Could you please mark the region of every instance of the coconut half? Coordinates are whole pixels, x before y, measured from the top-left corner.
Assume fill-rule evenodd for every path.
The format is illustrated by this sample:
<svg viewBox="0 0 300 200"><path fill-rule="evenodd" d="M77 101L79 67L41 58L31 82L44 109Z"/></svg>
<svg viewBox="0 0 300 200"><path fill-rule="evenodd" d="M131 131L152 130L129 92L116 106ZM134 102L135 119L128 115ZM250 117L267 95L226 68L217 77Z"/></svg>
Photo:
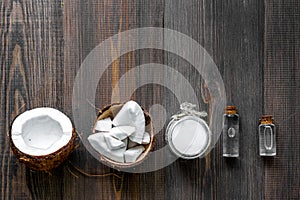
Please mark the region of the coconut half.
<svg viewBox="0 0 300 200"><path fill-rule="evenodd" d="M75 146L76 135L75 130L71 121L65 114L55 109L46 107L39 108L36 108L25 112L16 117L11 126L10 135L9 133L11 148L20 161L25 163L29 167L34 170L39 170L48 171L56 167L64 161L72 151Z"/></svg>

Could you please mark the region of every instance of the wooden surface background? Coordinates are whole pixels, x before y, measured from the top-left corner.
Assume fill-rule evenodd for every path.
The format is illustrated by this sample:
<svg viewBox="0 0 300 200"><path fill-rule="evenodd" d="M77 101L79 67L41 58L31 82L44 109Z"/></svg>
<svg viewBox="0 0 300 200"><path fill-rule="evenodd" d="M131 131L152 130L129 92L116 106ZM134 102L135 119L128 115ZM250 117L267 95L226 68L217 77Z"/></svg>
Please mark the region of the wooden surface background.
<svg viewBox="0 0 300 200"><path fill-rule="evenodd" d="M0 89L1 93L0 116L0 190L0 199L168 199L300 199L300 114L299 110L300 92L300 2L296 0L205 0L201 1L195 0L182 1L178 0L99 0L67 0L63 1L41 0L30 1L18 0L0 0L0 6ZM77 72L82 62L89 52L102 41L122 31L147 26L164 27L179 31L198 41L211 55L218 67L225 85L228 104L236 104L241 118L240 126L241 134L239 159L226 159L222 157L222 143L221 139L205 159L179 160L161 170L142 174L133 174L118 172L100 163L89 154L82 145L70 156L69 160L50 174L42 172L33 172L18 162L10 149L6 134L12 121L16 115L28 109L40 106L50 106L61 110L72 118L72 87ZM137 65L154 62L169 65L184 75L196 90L200 100L205 102L205 83L187 61L173 54L155 49L143 49L126 54L112 64L101 78L97 92L96 108L109 103L112 90L122 75ZM161 86L156 84L142 86L131 96L147 109L156 104L160 104L167 109L167 113L156 113L157 120L164 122L164 115L168 118L180 106L172 92ZM257 129L259 117L264 114L273 114L277 127L277 157L264 159L258 155L258 138ZM164 129L157 134L156 150L164 146ZM76 167L90 174L113 173L117 176L91 177L80 173ZM128 90L135 85L135 80L130 80L126 86Z"/></svg>

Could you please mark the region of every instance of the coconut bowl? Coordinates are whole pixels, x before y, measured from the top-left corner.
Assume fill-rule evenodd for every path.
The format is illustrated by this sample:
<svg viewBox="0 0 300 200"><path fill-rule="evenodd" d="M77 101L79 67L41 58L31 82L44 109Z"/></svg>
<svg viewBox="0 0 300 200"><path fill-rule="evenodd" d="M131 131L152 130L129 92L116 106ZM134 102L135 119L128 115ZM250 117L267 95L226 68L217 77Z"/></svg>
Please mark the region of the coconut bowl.
<svg viewBox="0 0 300 200"><path fill-rule="evenodd" d="M150 143L145 145L143 145L145 149L135 162L127 163L125 163L117 162L99 153L100 159L103 163L113 168L117 169L121 169L134 167L139 165L144 161L146 160L150 152L153 148L154 146L155 140L152 122L151 118L148 112L143 108L142 109L144 114L145 120L145 131L149 133L150 135ZM125 103L115 103L106 106L100 110L95 121L95 125L98 120L101 120L109 117L112 121L114 118L119 112ZM93 132L94 133L96 133L95 127L94 125Z"/></svg>

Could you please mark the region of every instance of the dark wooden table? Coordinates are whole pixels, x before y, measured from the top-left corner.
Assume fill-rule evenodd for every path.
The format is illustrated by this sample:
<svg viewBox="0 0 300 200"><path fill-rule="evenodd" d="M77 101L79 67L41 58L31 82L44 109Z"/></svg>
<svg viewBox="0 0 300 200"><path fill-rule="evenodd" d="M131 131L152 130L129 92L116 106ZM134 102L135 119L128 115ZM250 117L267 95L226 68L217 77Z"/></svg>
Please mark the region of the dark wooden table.
<svg viewBox="0 0 300 200"><path fill-rule="evenodd" d="M190 0L186 1L174 0L103 0L68 0L64 1L38 0L33 1L9 0L0 0L0 6L0 64L1 68L0 77L1 102L0 107L0 159L1 163L0 184L0 199L239 199L300 199L300 111L300 2L296 0ZM6 134L12 121L16 115L28 109L40 106L50 106L61 110L72 118L72 96L74 80L82 62L93 48L106 39L122 31L149 26L168 28L184 33L201 44L213 58L222 76L225 86L228 104L236 104L241 118L240 126L241 134L239 159L223 159L222 154L222 143L220 139L215 147L206 158L191 160L179 159L171 165L157 171L139 174L119 172L101 164L88 153L82 145L76 149L65 163L50 174L42 172L33 172L18 162L10 149ZM143 49L127 53L112 63L100 79L96 94L96 107L101 107L109 103L112 91L121 76L136 66L147 63L159 63L168 65L179 72L190 81L205 109L209 108L211 101L205 87L205 82L187 61L169 52L156 49ZM153 104L160 104L167 109L166 117L169 118L180 105L173 93L161 85L149 84L138 88L131 96L148 110ZM269 159L258 156L258 135L257 130L259 117L264 114L273 114L277 127L277 156ZM157 134L156 150L165 145L164 129ZM135 87L135 80L128 80L127 89ZM101 177L92 175L108 173L116 174ZM120 48L112 44L111 49ZM81 173L76 168L88 174Z"/></svg>

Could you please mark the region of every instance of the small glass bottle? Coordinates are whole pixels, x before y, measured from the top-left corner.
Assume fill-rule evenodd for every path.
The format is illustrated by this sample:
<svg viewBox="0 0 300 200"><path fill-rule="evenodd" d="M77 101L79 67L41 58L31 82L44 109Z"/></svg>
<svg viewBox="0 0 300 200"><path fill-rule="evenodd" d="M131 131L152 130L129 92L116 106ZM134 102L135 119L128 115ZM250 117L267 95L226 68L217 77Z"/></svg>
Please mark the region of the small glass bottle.
<svg viewBox="0 0 300 200"><path fill-rule="evenodd" d="M271 115L265 115L267 116L262 116L260 120L259 131L259 150L260 156L275 156L276 154L276 142L275 135L276 137L275 130L275 126L273 123L273 119Z"/></svg>
<svg viewBox="0 0 300 200"><path fill-rule="evenodd" d="M236 107L234 106L226 106L226 111L223 118L223 134L222 132L223 138L223 156L226 157L239 157L239 116L237 113Z"/></svg>

